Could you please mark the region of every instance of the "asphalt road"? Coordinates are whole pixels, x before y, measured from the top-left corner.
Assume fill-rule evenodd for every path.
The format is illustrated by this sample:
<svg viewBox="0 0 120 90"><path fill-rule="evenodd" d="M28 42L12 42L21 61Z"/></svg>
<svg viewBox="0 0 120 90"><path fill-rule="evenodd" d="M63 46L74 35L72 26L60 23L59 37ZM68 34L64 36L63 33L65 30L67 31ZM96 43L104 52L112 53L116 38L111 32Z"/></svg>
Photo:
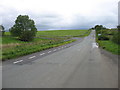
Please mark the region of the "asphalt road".
<svg viewBox="0 0 120 90"><path fill-rule="evenodd" d="M99 48L95 42L95 31L91 31L93 32L87 37L86 37L82 40L78 40L78 42L73 44L66 45L59 47L47 50L37 53L30 55L25 56L17 59L4 62L3 61L2 75L3 83L2 81L3 88L118 88L118 68L117 64L114 64L110 58L105 56L101 54Z"/></svg>

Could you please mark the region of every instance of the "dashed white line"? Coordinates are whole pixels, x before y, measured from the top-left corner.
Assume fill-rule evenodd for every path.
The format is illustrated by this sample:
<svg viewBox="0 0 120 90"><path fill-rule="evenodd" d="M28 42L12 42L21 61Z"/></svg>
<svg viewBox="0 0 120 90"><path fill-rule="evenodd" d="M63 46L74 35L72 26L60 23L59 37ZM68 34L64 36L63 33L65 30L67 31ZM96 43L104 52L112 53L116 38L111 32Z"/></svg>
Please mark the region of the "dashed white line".
<svg viewBox="0 0 120 90"><path fill-rule="evenodd" d="M22 60L18 60L20 61L13 62L14 64L24 61ZM31 56L33 57L29 57L29 59L35 58L37 56ZM68 46L63 46L65 47L57 48L60 49ZM39 55L41 55L41 56L45 54L46 53L43 53ZM53 51L51 51L47 52L49 53ZM54 51L57 51L55 50L57 49L53 50Z"/></svg>
<svg viewBox="0 0 120 90"><path fill-rule="evenodd" d="M13 62L14 64L24 61L22 60L18 60L20 61Z"/></svg>
<svg viewBox="0 0 120 90"><path fill-rule="evenodd" d="M50 53L52 51L47 52Z"/></svg>
<svg viewBox="0 0 120 90"><path fill-rule="evenodd" d="M31 56L33 57L29 57L29 59L35 58L37 56Z"/></svg>
<svg viewBox="0 0 120 90"><path fill-rule="evenodd" d="M41 56L45 54L46 53L43 53L39 55L41 55Z"/></svg>
<svg viewBox="0 0 120 90"><path fill-rule="evenodd" d="M57 51L55 50L57 49L53 50L53 51Z"/></svg>

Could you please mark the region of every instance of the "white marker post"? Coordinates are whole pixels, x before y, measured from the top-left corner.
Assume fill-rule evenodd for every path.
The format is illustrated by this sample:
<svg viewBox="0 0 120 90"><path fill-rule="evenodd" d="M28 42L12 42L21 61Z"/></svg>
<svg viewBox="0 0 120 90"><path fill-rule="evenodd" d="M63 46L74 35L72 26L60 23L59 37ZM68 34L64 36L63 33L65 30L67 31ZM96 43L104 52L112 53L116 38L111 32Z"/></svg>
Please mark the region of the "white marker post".
<svg viewBox="0 0 120 90"><path fill-rule="evenodd" d="M98 45L96 43L92 43L92 49L97 48L98 48Z"/></svg>
<svg viewBox="0 0 120 90"><path fill-rule="evenodd" d="M117 27L119 32L120 30L120 0L118 3L118 26Z"/></svg>
<svg viewBox="0 0 120 90"><path fill-rule="evenodd" d="M118 25L120 25L120 0L118 3Z"/></svg>

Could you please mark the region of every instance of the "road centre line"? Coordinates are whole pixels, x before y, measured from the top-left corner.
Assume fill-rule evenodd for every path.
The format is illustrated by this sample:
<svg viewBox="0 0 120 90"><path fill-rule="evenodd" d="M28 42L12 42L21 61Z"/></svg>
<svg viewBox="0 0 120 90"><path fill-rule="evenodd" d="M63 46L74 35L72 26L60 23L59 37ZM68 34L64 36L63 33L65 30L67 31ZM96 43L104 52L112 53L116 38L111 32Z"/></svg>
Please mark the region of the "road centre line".
<svg viewBox="0 0 120 90"><path fill-rule="evenodd" d="M53 51L57 51L55 50L57 49L53 50Z"/></svg>
<svg viewBox="0 0 120 90"><path fill-rule="evenodd" d="M37 56L31 56L33 57L29 57L29 59L35 58Z"/></svg>
<svg viewBox="0 0 120 90"><path fill-rule="evenodd" d="M47 52L50 53L52 51Z"/></svg>
<svg viewBox="0 0 120 90"><path fill-rule="evenodd" d="M14 64L24 61L22 60L18 60L20 61L13 62Z"/></svg>
<svg viewBox="0 0 120 90"><path fill-rule="evenodd" d="M46 53L43 53L39 55L41 55L41 56L45 54Z"/></svg>
<svg viewBox="0 0 120 90"><path fill-rule="evenodd" d="M22 60L18 60L20 61L13 62L14 64L24 61ZM37 56L32 56L30 57L28 58L30 59L35 58ZM60 50L62 48L66 47L65 45L64 47L58 48ZM41 56L45 54L46 53L43 53L39 55L41 55ZM48 53L52 52L53 51L48 51ZM56 49L52 50L54 51L58 50Z"/></svg>

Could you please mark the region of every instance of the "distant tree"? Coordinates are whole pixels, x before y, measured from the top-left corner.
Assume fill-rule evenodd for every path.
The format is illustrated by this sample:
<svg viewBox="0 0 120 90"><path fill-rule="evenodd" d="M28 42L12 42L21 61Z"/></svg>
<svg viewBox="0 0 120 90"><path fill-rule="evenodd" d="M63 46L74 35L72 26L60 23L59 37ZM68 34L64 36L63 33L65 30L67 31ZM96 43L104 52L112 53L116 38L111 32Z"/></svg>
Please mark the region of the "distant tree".
<svg viewBox="0 0 120 90"><path fill-rule="evenodd" d="M99 27L101 25L97 25L93 28L95 29Z"/></svg>
<svg viewBox="0 0 120 90"><path fill-rule="evenodd" d="M93 26L92 28L88 29L90 30L94 30Z"/></svg>
<svg viewBox="0 0 120 90"><path fill-rule="evenodd" d="M11 35L14 36L19 37L20 40L25 41L29 41L33 40L34 36L35 37L37 31L37 27L36 29L35 24L33 20L29 19L29 16L27 15L19 15L16 20L14 26L13 24L13 28L12 26L9 31L10 31Z"/></svg>
<svg viewBox="0 0 120 90"><path fill-rule="evenodd" d="M93 28L96 30L96 33L101 33L102 35L102 31L106 29L108 29L102 25L97 25Z"/></svg>
<svg viewBox="0 0 120 90"><path fill-rule="evenodd" d="M5 32L5 29L3 25L0 25L0 31L2 36L4 36Z"/></svg>
<svg viewBox="0 0 120 90"><path fill-rule="evenodd" d="M117 26L118 30L119 32L120 30L120 25Z"/></svg>
<svg viewBox="0 0 120 90"><path fill-rule="evenodd" d="M98 30L105 29L107 29L101 25L96 25L94 28Z"/></svg>

